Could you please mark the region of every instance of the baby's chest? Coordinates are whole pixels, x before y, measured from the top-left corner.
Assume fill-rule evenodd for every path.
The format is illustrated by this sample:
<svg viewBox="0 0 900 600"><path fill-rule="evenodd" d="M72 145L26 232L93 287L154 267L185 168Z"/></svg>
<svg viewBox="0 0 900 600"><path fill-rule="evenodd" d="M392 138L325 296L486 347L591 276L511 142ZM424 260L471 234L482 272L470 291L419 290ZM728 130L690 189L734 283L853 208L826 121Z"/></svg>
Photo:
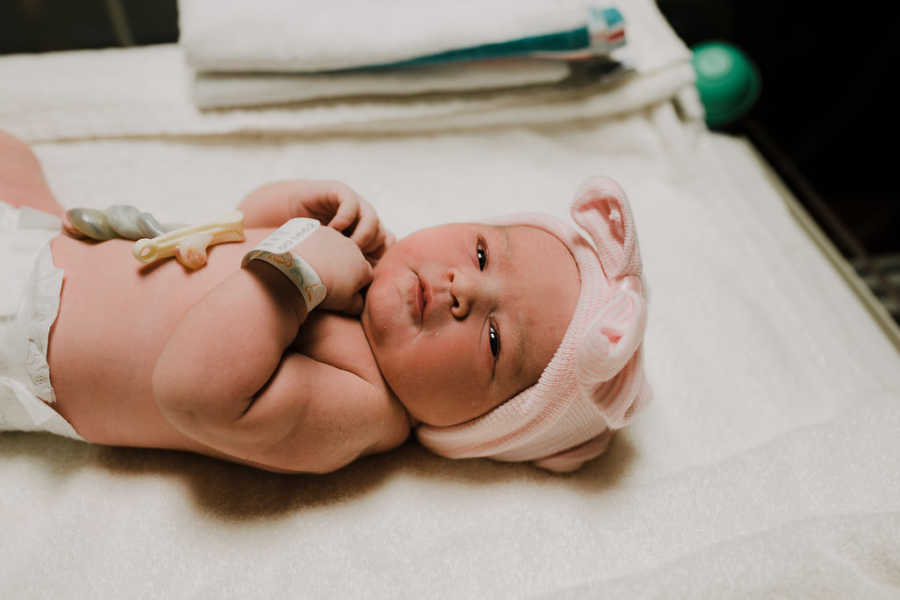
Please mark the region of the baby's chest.
<svg viewBox="0 0 900 600"><path fill-rule="evenodd" d="M371 383L381 385L382 379L373 355L359 320L354 318L322 311L311 314L300 328L300 332L292 345L292 349L319 361L359 375Z"/></svg>

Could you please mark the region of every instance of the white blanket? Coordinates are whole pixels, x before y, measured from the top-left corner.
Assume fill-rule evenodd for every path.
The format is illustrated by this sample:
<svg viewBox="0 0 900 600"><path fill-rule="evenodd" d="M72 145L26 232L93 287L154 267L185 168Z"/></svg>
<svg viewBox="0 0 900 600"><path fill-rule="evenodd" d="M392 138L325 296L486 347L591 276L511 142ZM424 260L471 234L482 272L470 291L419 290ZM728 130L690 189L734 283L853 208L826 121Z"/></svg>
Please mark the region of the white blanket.
<svg viewBox="0 0 900 600"><path fill-rule="evenodd" d="M858 302L791 219L745 147L732 139L694 133L675 120L671 107L602 124L442 135L330 139L254 138L111 140L37 144L36 148L56 194L67 205L102 205L125 198L165 215L191 220L233 205L259 182L293 176L339 177L375 202L385 220L401 234L429 224L524 209L544 209L561 215L577 181L591 172L611 173L621 180L633 200L652 297L646 348L648 373L657 400L614 441L609 454L571 477L552 477L527 466L441 460L413 444L324 477L282 477L180 453L97 448L47 436L12 434L0 438L0 530L0 595L137 596L368 597L553 597L569 589L571 597L680 596L890 597L898 592L900 561L900 360Z"/></svg>
<svg viewBox="0 0 900 600"><path fill-rule="evenodd" d="M290 126L278 135L197 134L185 113L154 114L154 127L135 138L135 118L74 124L94 108L64 102L80 93L75 80L54 102L33 78L13 92L33 107L1 105L0 126L39 135L35 148L54 192L64 205L102 206L125 199L171 220L193 221L231 206L259 183L289 177L339 178L374 202L384 220L400 235L431 224L522 210L543 210L563 216L576 184L590 174L611 174L623 184L633 203L651 296L645 363L656 400L614 440L609 453L571 476L552 476L528 466L440 459L412 443L390 454L367 458L329 476L279 476L202 457L170 452L96 447L48 435L6 434L0 438L0 597L332 597L336 598L829 597L894 598L900 587L900 358L845 284L789 215L776 188L746 142L705 131L690 92L606 119L579 119L570 106L589 99L559 102L560 120L472 129L356 135L299 135ZM33 66L65 76L65 69L137 69L157 49L29 57ZM60 118L38 128L35 105ZM0 58L0 74L21 66L22 57ZM134 101L121 112L141 110Z"/></svg>

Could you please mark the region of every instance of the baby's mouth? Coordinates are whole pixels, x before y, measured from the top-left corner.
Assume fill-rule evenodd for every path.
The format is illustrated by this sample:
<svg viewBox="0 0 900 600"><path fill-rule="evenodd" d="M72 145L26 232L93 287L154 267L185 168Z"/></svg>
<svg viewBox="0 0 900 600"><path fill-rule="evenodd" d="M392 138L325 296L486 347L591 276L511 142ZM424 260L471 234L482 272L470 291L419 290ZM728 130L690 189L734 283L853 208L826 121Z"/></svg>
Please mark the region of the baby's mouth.
<svg viewBox="0 0 900 600"><path fill-rule="evenodd" d="M424 313L424 298L422 286L422 282L416 270L410 269L413 278L406 289L406 305L414 322L420 325L422 324Z"/></svg>
<svg viewBox="0 0 900 600"><path fill-rule="evenodd" d="M424 320L425 308L427 303L425 295L425 287L421 278L417 272L416 276L417 280L416 299L416 305L418 310L419 322L423 324Z"/></svg>
<svg viewBox="0 0 900 600"><path fill-rule="evenodd" d="M429 291L423 280L420 277L420 283L422 298L422 314L423 318L427 307L430 300L430 296Z"/></svg>
<svg viewBox="0 0 900 600"><path fill-rule="evenodd" d="M421 313L423 324L424 322L425 316L429 306L433 300L433 293L432 288L428 281L417 273L417 275L419 280L420 292L422 300L422 309Z"/></svg>

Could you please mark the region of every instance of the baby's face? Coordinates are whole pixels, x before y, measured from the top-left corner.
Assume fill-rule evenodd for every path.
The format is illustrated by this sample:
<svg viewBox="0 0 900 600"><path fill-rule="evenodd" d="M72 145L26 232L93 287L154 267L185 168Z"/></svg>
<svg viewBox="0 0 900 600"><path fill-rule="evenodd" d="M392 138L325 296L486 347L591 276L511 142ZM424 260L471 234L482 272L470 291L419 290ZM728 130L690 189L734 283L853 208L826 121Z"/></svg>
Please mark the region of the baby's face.
<svg viewBox="0 0 900 600"><path fill-rule="evenodd" d="M388 384L415 420L440 427L462 423L484 414L536 382L561 341L578 301L580 283L576 263L563 242L545 231L527 226L499 227L480 224L449 224L418 231L393 245L376 266L361 321L379 367Z"/></svg>

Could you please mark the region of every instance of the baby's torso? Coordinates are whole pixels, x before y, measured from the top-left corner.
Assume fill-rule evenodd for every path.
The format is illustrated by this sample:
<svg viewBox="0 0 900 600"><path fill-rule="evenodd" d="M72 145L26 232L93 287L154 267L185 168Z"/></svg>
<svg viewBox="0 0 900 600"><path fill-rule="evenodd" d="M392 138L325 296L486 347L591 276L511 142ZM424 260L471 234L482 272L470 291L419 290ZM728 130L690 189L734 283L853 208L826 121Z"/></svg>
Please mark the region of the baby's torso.
<svg viewBox="0 0 900 600"><path fill-rule="evenodd" d="M179 433L161 416L152 397L151 378L156 360L178 322L205 294L238 268L242 255L271 230L247 230L247 241L211 247L207 266L190 273L172 258L144 268L131 256L131 242L112 240L95 245L59 235L52 243L54 262L65 271L59 315L51 331L48 361L57 402L54 406L87 441L104 444L182 449L218 455ZM291 349L363 377L386 395L391 395L382 378L358 319L316 311L305 322ZM217 343L213 335L208 344Z"/></svg>

